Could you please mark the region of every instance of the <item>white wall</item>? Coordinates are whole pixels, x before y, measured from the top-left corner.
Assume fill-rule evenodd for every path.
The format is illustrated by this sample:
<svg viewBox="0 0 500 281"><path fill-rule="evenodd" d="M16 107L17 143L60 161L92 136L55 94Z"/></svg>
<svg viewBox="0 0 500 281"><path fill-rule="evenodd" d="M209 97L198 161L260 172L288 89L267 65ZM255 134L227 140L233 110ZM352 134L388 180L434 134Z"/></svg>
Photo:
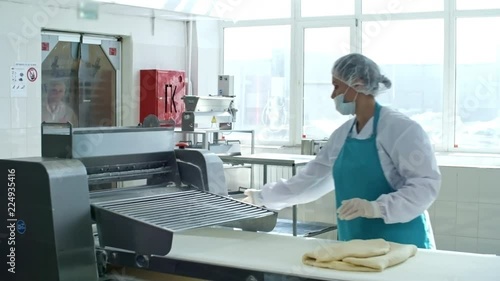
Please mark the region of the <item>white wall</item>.
<svg viewBox="0 0 500 281"><path fill-rule="evenodd" d="M438 198L429 211L433 225L437 245L440 249L482 253L492 253L500 256L500 167L481 168L441 166L443 181L440 193Z"/></svg>
<svg viewBox="0 0 500 281"><path fill-rule="evenodd" d="M87 20L77 19L77 12L73 10L53 8L49 10L36 4L30 5L5 2L0 2L0 54L1 58L0 77L0 158L35 156L40 155L41 94L40 79L29 85L27 98L11 98L9 89L10 83L10 67L17 62L34 62L41 66L41 42L40 29L46 29L93 33L123 36L123 63L122 98L123 108L122 125L134 125L138 124L139 69L152 68L186 70L186 30L185 23L180 21L169 21L156 19L153 26L151 19L144 17L122 16L101 13L98 20ZM20 44L11 43L10 38L20 38ZM44 1L32 1L38 3Z"/></svg>

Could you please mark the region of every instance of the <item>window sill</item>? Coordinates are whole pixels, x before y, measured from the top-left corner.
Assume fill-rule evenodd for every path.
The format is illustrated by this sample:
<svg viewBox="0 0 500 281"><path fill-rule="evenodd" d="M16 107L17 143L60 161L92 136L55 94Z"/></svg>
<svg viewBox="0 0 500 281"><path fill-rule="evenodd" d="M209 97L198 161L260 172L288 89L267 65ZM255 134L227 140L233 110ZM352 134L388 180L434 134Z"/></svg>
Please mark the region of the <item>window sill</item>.
<svg viewBox="0 0 500 281"><path fill-rule="evenodd" d="M435 153L437 160L438 166L463 167L486 168L500 168L500 154L491 154L469 153L443 152L437 152Z"/></svg>
<svg viewBox="0 0 500 281"><path fill-rule="evenodd" d="M457 167L486 168L500 168L500 154L475 153L463 152L435 152L438 166ZM300 146L295 146L289 147L283 146L257 145L255 148L255 153L281 153L300 154ZM242 152L246 154L250 154L250 146L242 145Z"/></svg>

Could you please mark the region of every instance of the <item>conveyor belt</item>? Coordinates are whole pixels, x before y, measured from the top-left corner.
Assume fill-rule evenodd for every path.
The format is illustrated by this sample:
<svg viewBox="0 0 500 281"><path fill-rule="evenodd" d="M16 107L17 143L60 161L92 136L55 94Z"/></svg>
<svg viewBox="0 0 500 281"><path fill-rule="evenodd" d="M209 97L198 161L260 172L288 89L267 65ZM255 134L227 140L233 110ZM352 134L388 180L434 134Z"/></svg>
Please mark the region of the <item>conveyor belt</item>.
<svg viewBox="0 0 500 281"><path fill-rule="evenodd" d="M170 249L173 233L201 227L214 226L227 226L240 228L253 231L270 231L276 226L277 213L260 207L244 203L234 199L206 192L195 190L188 190L141 197L91 203L93 217L99 227L100 246L107 246L131 250L144 254L167 254Z"/></svg>
<svg viewBox="0 0 500 281"><path fill-rule="evenodd" d="M147 197L128 199L115 202L94 203L100 208L137 220L155 225L173 232L177 232L189 229L217 225L233 221L245 219L255 219L275 214L268 210L239 202L229 198L195 190L190 190Z"/></svg>

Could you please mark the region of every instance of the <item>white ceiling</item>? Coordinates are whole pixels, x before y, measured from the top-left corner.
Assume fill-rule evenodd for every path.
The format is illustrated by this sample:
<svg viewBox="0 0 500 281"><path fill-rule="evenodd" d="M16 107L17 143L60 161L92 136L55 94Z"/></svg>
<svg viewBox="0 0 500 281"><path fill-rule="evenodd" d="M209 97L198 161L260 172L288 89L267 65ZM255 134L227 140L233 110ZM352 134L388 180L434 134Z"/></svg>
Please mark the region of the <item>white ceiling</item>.
<svg viewBox="0 0 500 281"><path fill-rule="evenodd" d="M169 20L178 20L182 21L208 19L216 19L214 18L203 15L199 15L187 12L179 12L175 10L177 3L182 1L169 1L153 0L155 1L145 0L140 1L134 0L119 0L115 1L111 0L98 0L98 12L101 13L121 15L147 17L154 17ZM80 2L85 2L82 0L54 0L50 1L32 0L0 0L0 2L7 2L20 3L28 5L37 6L44 4L52 5L56 4L59 8L74 9L78 9ZM115 3L131 3L129 5Z"/></svg>

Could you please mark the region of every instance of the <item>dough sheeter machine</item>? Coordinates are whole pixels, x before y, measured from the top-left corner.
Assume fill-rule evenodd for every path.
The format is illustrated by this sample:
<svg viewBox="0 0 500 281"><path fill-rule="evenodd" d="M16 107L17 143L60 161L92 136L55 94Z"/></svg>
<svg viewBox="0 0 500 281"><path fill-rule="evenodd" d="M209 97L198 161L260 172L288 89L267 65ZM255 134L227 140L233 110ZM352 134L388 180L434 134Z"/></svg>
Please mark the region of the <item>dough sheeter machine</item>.
<svg viewBox="0 0 500 281"><path fill-rule="evenodd" d="M107 265L140 268L148 270L223 281L228 276L245 278L256 273L246 270L235 270L228 266L210 267L199 263L169 259L168 254L172 247L173 238L177 233L196 228L215 227L252 231L270 232L276 225L277 213L269 210L230 198L226 188L222 162L218 156L205 150L175 149L173 128L120 127L74 128L70 124L43 123L41 129L42 157L7 159L0 160L0 166L3 172L11 172L12 188L1 193L0 197L5 203L10 198L15 197L15 213L3 220L17 225L17 232L6 228L0 230L0 246L3 254L8 252L10 247L4 238L15 236L14 260L15 274L4 271L0 275L0 280L92 281L105 279ZM1 278L5 273L7 279Z"/></svg>

